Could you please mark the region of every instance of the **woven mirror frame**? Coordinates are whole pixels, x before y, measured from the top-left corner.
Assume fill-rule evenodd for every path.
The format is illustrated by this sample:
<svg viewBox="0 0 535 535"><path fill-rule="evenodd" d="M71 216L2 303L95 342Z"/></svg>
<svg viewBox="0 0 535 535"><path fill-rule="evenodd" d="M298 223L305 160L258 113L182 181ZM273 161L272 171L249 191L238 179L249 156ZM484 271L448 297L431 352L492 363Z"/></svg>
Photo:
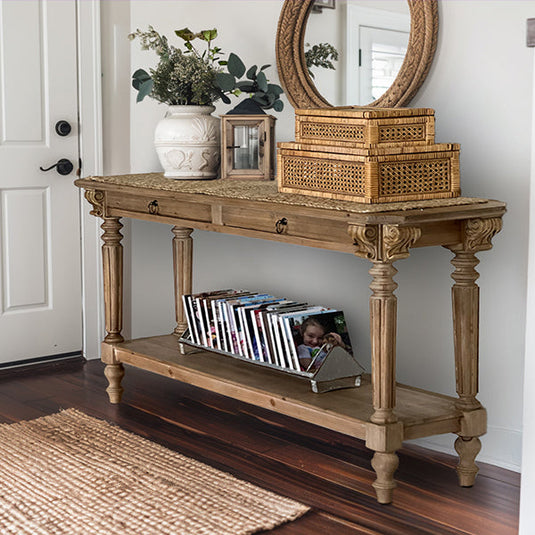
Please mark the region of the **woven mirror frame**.
<svg viewBox="0 0 535 535"><path fill-rule="evenodd" d="M280 81L291 104L296 108L322 108L332 106L319 92L311 79L305 66L304 49L304 39L307 20L314 0L285 0L280 14L276 41L276 49L277 63ZM391 86L381 97L366 106L397 107L406 106L415 95L425 79L431 65L437 44L438 22L438 13L437 0L407 0L410 9L411 27L407 53L398 75Z"/></svg>

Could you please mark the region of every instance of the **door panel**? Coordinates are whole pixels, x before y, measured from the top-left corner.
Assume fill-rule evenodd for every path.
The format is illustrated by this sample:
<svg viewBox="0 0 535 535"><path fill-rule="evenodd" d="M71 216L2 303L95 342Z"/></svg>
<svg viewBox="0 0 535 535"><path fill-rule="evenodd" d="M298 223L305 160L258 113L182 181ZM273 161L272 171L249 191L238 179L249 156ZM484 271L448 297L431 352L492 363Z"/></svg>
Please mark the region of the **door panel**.
<svg viewBox="0 0 535 535"><path fill-rule="evenodd" d="M49 189L34 188L30 189L2 190L2 242L4 246L3 255L3 292L4 298L3 313L26 310L49 306L49 282L50 278L48 257L50 252L48 235L50 228L48 220L49 204ZM19 268L24 265L24 269Z"/></svg>
<svg viewBox="0 0 535 535"><path fill-rule="evenodd" d="M73 186L75 172L62 176L53 169L44 173L39 167L48 168L61 158L72 160L76 171L78 164L76 21L76 2L61 0L0 0L0 9L0 251L1 282L0 287L0 363L72 352L81 351L81 285L79 204L77 188ZM55 123L66 119L72 126L72 132L63 138L55 132Z"/></svg>

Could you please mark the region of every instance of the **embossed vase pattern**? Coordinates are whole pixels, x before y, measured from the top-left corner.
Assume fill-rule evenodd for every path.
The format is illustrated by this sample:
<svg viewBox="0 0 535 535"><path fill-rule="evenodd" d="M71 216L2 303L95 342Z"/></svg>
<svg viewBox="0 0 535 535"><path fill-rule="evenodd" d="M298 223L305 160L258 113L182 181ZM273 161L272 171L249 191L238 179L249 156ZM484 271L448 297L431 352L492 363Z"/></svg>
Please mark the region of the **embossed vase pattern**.
<svg viewBox="0 0 535 535"><path fill-rule="evenodd" d="M219 170L220 156L220 119L211 115L216 108L213 106L176 105L178 106L170 106L167 115L156 125L154 141L157 153L164 170L164 176L173 179L188 179L192 180L217 178Z"/></svg>

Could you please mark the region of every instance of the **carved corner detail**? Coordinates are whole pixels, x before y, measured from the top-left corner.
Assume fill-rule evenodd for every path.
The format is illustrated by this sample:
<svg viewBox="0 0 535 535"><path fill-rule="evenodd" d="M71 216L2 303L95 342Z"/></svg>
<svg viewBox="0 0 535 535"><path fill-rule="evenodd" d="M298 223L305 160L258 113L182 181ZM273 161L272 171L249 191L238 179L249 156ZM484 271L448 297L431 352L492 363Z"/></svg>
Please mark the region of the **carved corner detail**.
<svg viewBox="0 0 535 535"><path fill-rule="evenodd" d="M103 217L104 200L105 196L104 192L100 190L86 190L84 194L86 200L94 207L90 212L91 215L98 217Z"/></svg>
<svg viewBox="0 0 535 535"><path fill-rule="evenodd" d="M481 218L469 219L463 222L463 237L462 242L455 245L445 247L455 253L465 252L470 253L475 253L479 251L490 250L492 247L492 240L495 235L501 231L503 223L501 217L496 218L489 218L483 219Z"/></svg>
<svg viewBox="0 0 535 535"><path fill-rule="evenodd" d="M372 260L377 260L379 255L379 227L376 225L350 225L348 231L349 234L356 248L354 252L355 255Z"/></svg>
<svg viewBox="0 0 535 535"><path fill-rule="evenodd" d="M383 259L385 260L392 261L408 257L410 253L409 250L417 241L421 235L421 229L414 227L407 227L385 226L383 232L383 248L384 252Z"/></svg>
<svg viewBox="0 0 535 535"><path fill-rule="evenodd" d="M414 227L400 227L392 225L350 225L348 232L354 242L356 249L354 253L358 256L374 261L379 261L392 262L409 256L411 247L417 242L421 235L421 229Z"/></svg>
<svg viewBox="0 0 535 535"><path fill-rule="evenodd" d="M492 248L492 239L502 228L502 218L490 218L488 219L470 219L466 221L464 226L465 246L466 250L473 251L477 251L488 250Z"/></svg>

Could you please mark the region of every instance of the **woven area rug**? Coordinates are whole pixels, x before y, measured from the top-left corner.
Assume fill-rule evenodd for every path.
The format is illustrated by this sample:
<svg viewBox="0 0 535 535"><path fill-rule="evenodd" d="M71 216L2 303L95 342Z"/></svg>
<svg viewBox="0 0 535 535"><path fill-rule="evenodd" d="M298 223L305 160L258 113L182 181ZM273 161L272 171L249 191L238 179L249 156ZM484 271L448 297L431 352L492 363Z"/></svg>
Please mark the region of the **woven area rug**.
<svg viewBox="0 0 535 535"><path fill-rule="evenodd" d="M108 423L88 416L74 409L69 409L59 413L29 421L0 425L0 533L22 535L97 534L138 535L165 534L188 535L236 535L257 533L297 518L309 510L306 506L277 495L186 457Z"/></svg>

